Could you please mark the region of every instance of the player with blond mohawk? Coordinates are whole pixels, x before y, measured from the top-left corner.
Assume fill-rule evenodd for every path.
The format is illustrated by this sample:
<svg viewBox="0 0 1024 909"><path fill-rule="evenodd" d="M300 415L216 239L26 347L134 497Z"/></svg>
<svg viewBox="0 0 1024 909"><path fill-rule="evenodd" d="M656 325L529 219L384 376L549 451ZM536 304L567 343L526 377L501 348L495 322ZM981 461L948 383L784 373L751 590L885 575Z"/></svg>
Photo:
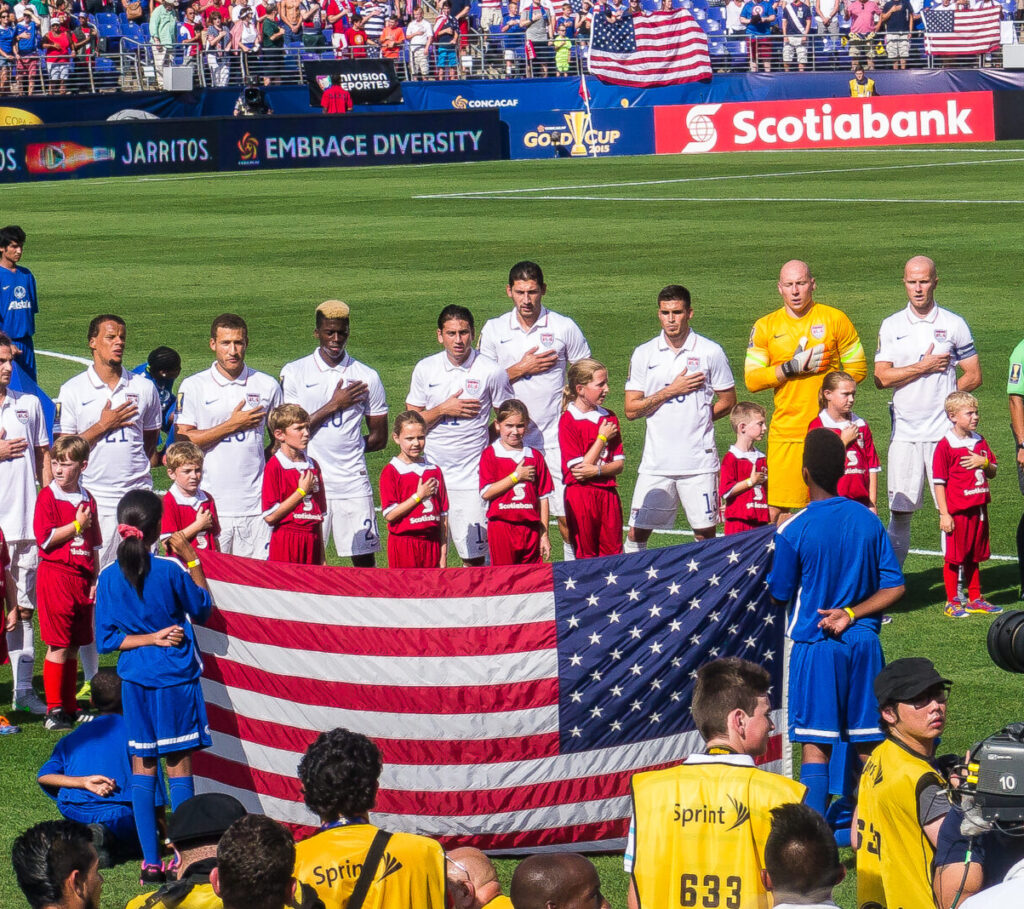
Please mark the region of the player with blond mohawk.
<svg viewBox="0 0 1024 909"><path fill-rule="evenodd" d="M351 558L354 566L373 568L380 541L377 529L372 488L366 467L365 453L381 450L386 446L388 429L388 409L383 385L376 371L353 358L345 349L350 333L350 306L339 300L327 300L316 308L314 335L320 346L310 355L287 364L281 370L281 383L285 402L298 404L310 414L309 453L321 466L327 501L324 536L332 534L338 555ZM368 435L361 433L365 421Z"/></svg>

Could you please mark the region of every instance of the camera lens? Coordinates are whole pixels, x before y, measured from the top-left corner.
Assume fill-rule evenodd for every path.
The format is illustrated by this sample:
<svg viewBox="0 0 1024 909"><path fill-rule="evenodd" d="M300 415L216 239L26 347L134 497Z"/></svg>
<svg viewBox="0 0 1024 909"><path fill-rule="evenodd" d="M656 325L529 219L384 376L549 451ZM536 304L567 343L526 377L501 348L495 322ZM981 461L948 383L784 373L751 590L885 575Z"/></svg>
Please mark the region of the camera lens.
<svg viewBox="0 0 1024 909"><path fill-rule="evenodd" d="M1024 634L1020 631L1024 623L1024 611L1016 610L1005 613L997 618L990 627L987 636L987 646L990 657L998 667L1006 671L1016 673L1024 673Z"/></svg>

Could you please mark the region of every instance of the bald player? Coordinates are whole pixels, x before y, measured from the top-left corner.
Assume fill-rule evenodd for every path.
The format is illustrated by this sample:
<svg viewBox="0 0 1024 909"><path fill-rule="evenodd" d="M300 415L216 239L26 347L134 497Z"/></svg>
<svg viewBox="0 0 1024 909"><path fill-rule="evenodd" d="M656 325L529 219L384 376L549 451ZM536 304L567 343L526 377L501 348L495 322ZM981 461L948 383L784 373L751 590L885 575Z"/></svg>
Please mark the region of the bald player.
<svg viewBox="0 0 1024 909"><path fill-rule="evenodd" d="M893 389L892 409L893 431L888 456L888 497L890 517L887 533L902 566L909 551L912 513L922 508L924 482L932 490L932 459L938 441L946 434L949 424L944 411L944 399L955 390L970 392L982 385L980 361L969 327L961 317L936 305L934 295L938 280L934 261L925 256L915 256L906 263L903 280L908 300L907 307L882 321L874 365L874 378L877 388Z"/></svg>
<svg viewBox="0 0 1024 909"><path fill-rule="evenodd" d="M784 306L756 321L751 333L744 365L744 377L749 392L773 389L775 408L768 435L768 498L771 517L775 521L780 514L803 508L808 502L807 488L801 476L803 446L808 424L818 413L818 393L825 373L835 370L847 371L859 384L867 374L865 354L857 332L849 318L839 310L814 301L816 282L808 264L799 260L790 260L780 270L778 288Z"/></svg>
<svg viewBox="0 0 1024 909"><path fill-rule="evenodd" d="M509 897L502 895L495 867L488 857L480 850L472 847L459 847L446 853L446 875L449 895L454 909L513 909L513 905Z"/></svg>
<svg viewBox="0 0 1024 909"><path fill-rule="evenodd" d="M510 888L512 905L516 909L610 909L610 905L601 893L599 878L595 867L587 858L575 853L545 853L528 857L518 865L513 875Z"/></svg>

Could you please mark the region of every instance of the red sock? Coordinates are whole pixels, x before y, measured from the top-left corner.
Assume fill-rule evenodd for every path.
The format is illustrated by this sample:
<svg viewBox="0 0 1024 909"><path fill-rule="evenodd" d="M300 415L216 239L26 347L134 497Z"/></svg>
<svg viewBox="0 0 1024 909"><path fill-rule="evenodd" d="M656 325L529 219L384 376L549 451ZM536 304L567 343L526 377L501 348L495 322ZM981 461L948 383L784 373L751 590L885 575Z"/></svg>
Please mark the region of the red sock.
<svg viewBox="0 0 1024 909"><path fill-rule="evenodd" d="M970 601L981 599L980 574L978 563L972 562L966 562L963 567L963 582L968 592L968 596Z"/></svg>
<svg viewBox="0 0 1024 909"><path fill-rule="evenodd" d="M64 670L61 681L61 698L63 710L71 717L75 717L78 712L76 697L77 687L77 671L78 663L77 659L67 659L64 664Z"/></svg>
<svg viewBox="0 0 1024 909"><path fill-rule="evenodd" d="M64 664L55 662L48 659L44 661L43 671L44 691L48 710L61 708L62 704L61 692L62 688L62 679Z"/></svg>
<svg viewBox="0 0 1024 909"><path fill-rule="evenodd" d="M955 602L958 594L958 586L959 566L952 564L948 562L944 562L943 571L943 576L947 598L947 602Z"/></svg>

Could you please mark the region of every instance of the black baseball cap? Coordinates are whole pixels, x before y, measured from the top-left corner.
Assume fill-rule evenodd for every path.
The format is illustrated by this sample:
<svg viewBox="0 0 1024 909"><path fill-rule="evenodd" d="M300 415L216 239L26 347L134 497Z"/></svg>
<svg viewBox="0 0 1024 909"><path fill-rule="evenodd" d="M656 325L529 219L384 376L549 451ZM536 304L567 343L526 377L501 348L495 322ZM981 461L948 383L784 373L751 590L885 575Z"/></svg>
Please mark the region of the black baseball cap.
<svg viewBox="0 0 1024 909"><path fill-rule="evenodd" d="M940 675L931 661L926 658L912 657L899 659L888 664L876 677L874 683L874 691L879 705L909 701L936 685L950 686L952 682Z"/></svg>
<svg viewBox="0 0 1024 909"><path fill-rule="evenodd" d="M216 844L224 833L233 822L246 815L247 811L239 800L227 794L221 793L204 793L185 800L172 815L168 823L168 838L178 847L192 843L203 843Z"/></svg>

